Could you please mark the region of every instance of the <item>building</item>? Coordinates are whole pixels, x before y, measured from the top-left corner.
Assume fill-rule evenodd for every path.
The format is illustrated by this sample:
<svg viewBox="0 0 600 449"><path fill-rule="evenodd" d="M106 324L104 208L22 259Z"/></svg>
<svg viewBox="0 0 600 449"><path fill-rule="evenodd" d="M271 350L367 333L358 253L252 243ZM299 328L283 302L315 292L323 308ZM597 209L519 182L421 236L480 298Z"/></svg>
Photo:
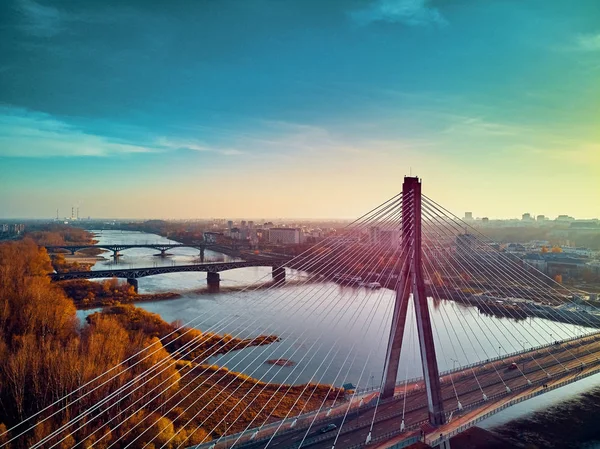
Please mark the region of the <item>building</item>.
<svg viewBox="0 0 600 449"><path fill-rule="evenodd" d="M465 212L465 214L464 219L467 220L473 220L473 213L471 212Z"/></svg>
<svg viewBox="0 0 600 449"><path fill-rule="evenodd" d="M397 230L382 230L379 234L379 244L392 248L396 248L400 247L401 243L401 231Z"/></svg>
<svg viewBox="0 0 600 449"><path fill-rule="evenodd" d="M0 235L2 235L2 237L17 236L22 234L25 230L25 224L14 223L12 224L4 224L0 225Z"/></svg>
<svg viewBox="0 0 600 449"><path fill-rule="evenodd" d="M508 243L510 244L506 245L505 250L507 253L519 255L523 255L527 253L527 248L523 245L519 243Z"/></svg>
<svg viewBox="0 0 600 449"><path fill-rule="evenodd" d="M543 273L547 273L547 263L546 258L540 254L532 253L526 255L523 259L524 264L533 268Z"/></svg>
<svg viewBox="0 0 600 449"><path fill-rule="evenodd" d="M472 255L476 251L477 243L477 239L474 235L467 233L461 234L456 237L456 250L458 254L465 255Z"/></svg>
<svg viewBox="0 0 600 449"><path fill-rule="evenodd" d="M582 247L576 247L564 246L560 248L564 254L573 255L580 257L589 258L593 257L596 253L594 251L588 248Z"/></svg>
<svg viewBox="0 0 600 449"><path fill-rule="evenodd" d="M210 244L216 244L217 242L217 236L221 234L214 232L204 232L204 242Z"/></svg>
<svg viewBox="0 0 600 449"><path fill-rule="evenodd" d="M236 227L237 228L232 228L230 231L230 238L235 240L239 240L241 237L240 229Z"/></svg>
<svg viewBox="0 0 600 449"><path fill-rule="evenodd" d="M269 228L269 243L286 244L297 244L301 243L301 232L299 228Z"/></svg>
<svg viewBox="0 0 600 449"><path fill-rule="evenodd" d="M555 221L560 222L571 222L575 220L573 217L566 215L559 215L556 219Z"/></svg>
<svg viewBox="0 0 600 449"><path fill-rule="evenodd" d="M537 221L540 222L546 221L546 219L545 215L538 215L536 218Z"/></svg>
<svg viewBox="0 0 600 449"><path fill-rule="evenodd" d="M522 221L532 221L533 219L530 213L524 213L522 216Z"/></svg>
<svg viewBox="0 0 600 449"><path fill-rule="evenodd" d="M369 233L369 243L372 244L377 244L379 241L380 228L378 227L372 226L374 227L369 227L368 231Z"/></svg>

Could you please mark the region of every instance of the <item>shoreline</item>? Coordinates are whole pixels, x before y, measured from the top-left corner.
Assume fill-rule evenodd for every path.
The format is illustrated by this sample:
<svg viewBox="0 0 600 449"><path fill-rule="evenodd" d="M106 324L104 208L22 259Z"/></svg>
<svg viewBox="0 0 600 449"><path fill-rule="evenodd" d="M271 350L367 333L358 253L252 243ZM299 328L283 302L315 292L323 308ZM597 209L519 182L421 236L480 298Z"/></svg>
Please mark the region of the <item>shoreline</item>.
<svg viewBox="0 0 600 449"><path fill-rule="evenodd" d="M126 304L149 303L166 301L184 298L187 295L193 295L202 296L211 294L244 292L249 289L254 290L263 290L278 284L274 281L268 281L260 284L250 284L238 286L234 286L222 287L216 292L208 287L203 287L198 289L194 289L153 293L143 293L132 296L130 300L123 301L123 299L115 297L105 298L103 300L92 303L82 304L81 301L77 301L70 296L74 303L77 310L87 310L97 308L108 307L120 304ZM292 286L306 283L306 280L287 281L282 285L278 285L278 287ZM61 281L57 283L62 289L65 284L72 281ZM96 284L93 280L82 280L84 281Z"/></svg>
<svg viewBox="0 0 600 449"><path fill-rule="evenodd" d="M105 307L109 307L119 305L134 305L138 303L148 303L178 299L183 298L181 294L170 292L165 292L167 293L143 294L139 295L137 299L130 301L120 301L115 299L113 303L105 303L85 304L85 305L74 302L76 310L80 310L101 309ZM111 301L111 299L107 299L106 301Z"/></svg>

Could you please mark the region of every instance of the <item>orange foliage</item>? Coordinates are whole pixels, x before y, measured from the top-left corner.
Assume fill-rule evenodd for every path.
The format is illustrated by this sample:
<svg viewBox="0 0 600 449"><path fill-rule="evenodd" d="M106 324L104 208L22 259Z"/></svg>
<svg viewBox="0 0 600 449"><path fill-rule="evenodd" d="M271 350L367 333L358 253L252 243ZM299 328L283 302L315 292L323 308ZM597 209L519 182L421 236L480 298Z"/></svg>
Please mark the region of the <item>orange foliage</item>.
<svg viewBox="0 0 600 449"><path fill-rule="evenodd" d="M246 346L268 344L277 340L277 336L261 336L245 340L194 330L178 329L180 323L168 324L157 315L131 306L115 306L89 316L85 325L80 327L73 303L60 288L50 283L47 274L50 269L50 257L29 238L22 241L0 244L0 434L46 407L50 409L27 422L36 426L10 444L10 449L30 447L91 407L106 401L96 414L50 438L44 447L79 447L104 449L123 437L114 447L122 447L131 441L131 448L188 446L209 440L225 431L224 425L217 426L210 435L205 428L214 428L231 409L236 416L233 431L241 431L258 413L266 420L272 408L274 417L283 417L291 410L298 412L313 409L344 394L341 390L325 385L294 386L285 397L278 385L269 385L246 412L242 412L255 396L243 394L251 386L260 384L256 379L216 367L210 368L189 361L197 356L200 360ZM60 400L84 384L89 384L79 395L71 396L68 408L61 409L67 402ZM204 407L214 415L204 424L205 414L195 414ZM119 287L113 280L99 286L111 291ZM183 401L191 388L197 388L199 394ZM193 343L194 351L182 350L186 343ZM119 395L110 394L120 388L125 388ZM181 407L168 411L183 399ZM264 404L272 405L259 412ZM188 412L178 415L189 406Z"/></svg>

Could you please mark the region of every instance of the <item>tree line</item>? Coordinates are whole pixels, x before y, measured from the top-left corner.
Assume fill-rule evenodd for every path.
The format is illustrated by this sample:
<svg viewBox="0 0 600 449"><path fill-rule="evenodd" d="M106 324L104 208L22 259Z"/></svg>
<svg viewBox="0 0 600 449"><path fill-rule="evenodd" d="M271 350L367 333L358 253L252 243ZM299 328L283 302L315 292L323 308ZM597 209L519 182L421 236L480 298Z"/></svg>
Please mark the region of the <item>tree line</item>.
<svg viewBox="0 0 600 449"><path fill-rule="evenodd" d="M229 393L242 383L245 391L258 382L254 379L204 364L210 356L253 345L268 344L278 339L274 336L264 336L243 340L227 335L219 335L194 329L180 328L180 323L166 323L161 317L130 305L118 305L90 315L84 324L79 322L73 302L59 286L51 283L47 275L52 269L48 254L29 237L20 241L0 244L0 445L26 431L7 445L11 449L27 448L56 431L42 447L68 448L76 444L102 449L121 438L114 447L123 447L137 439L130 448L176 447L183 442L188 446L216 437L227 429L216 425L233 407L229 405L218 408L219 401L232 400ZM255 417L267 419L269 409L261 413L261 406L270 401L277 405L272 417L283 416L291 409L297 411L318 407L323 399L330 401L343 394L338 388L314 384L305 389L295 386L282 402L277 400L282 394L275 384L244 413L244 408L254 397L240 397L233 409L240 411L230 431L242 430ZM186 398L187 389L199 387L205 394L185 408L173 406ZM206 421L203 414L194 416L195 411L208 404L213 412ZM93 414L85 413L97 404L103 404ZM72 425L65 425L78 416L86 417ZM110 396L121 387L125 393ZM193 341L193 351L184 350ZM217 385L216 389L206 390L205 386ZM86 384L86 389L76 390Z"/></svg>

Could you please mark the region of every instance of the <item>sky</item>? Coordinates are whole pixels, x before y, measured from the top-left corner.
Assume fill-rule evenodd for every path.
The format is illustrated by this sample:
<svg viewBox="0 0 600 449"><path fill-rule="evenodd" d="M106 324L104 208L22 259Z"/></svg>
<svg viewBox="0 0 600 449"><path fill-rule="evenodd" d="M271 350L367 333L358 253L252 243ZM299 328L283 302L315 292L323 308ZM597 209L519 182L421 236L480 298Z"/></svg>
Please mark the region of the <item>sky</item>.
<svg viewBox="0 0 600 449"><path fill-rule="evenodd" d="M36 218L70 215L71 207L79 205L81 216L145 218L273 217L353 218L400 192L404 175L421 176L425 194L459 215L471 210L476 217L519 217L522 213L600 217L600 4L599 0L164 0L1 0L0 5L0 217Z"/></svg>

